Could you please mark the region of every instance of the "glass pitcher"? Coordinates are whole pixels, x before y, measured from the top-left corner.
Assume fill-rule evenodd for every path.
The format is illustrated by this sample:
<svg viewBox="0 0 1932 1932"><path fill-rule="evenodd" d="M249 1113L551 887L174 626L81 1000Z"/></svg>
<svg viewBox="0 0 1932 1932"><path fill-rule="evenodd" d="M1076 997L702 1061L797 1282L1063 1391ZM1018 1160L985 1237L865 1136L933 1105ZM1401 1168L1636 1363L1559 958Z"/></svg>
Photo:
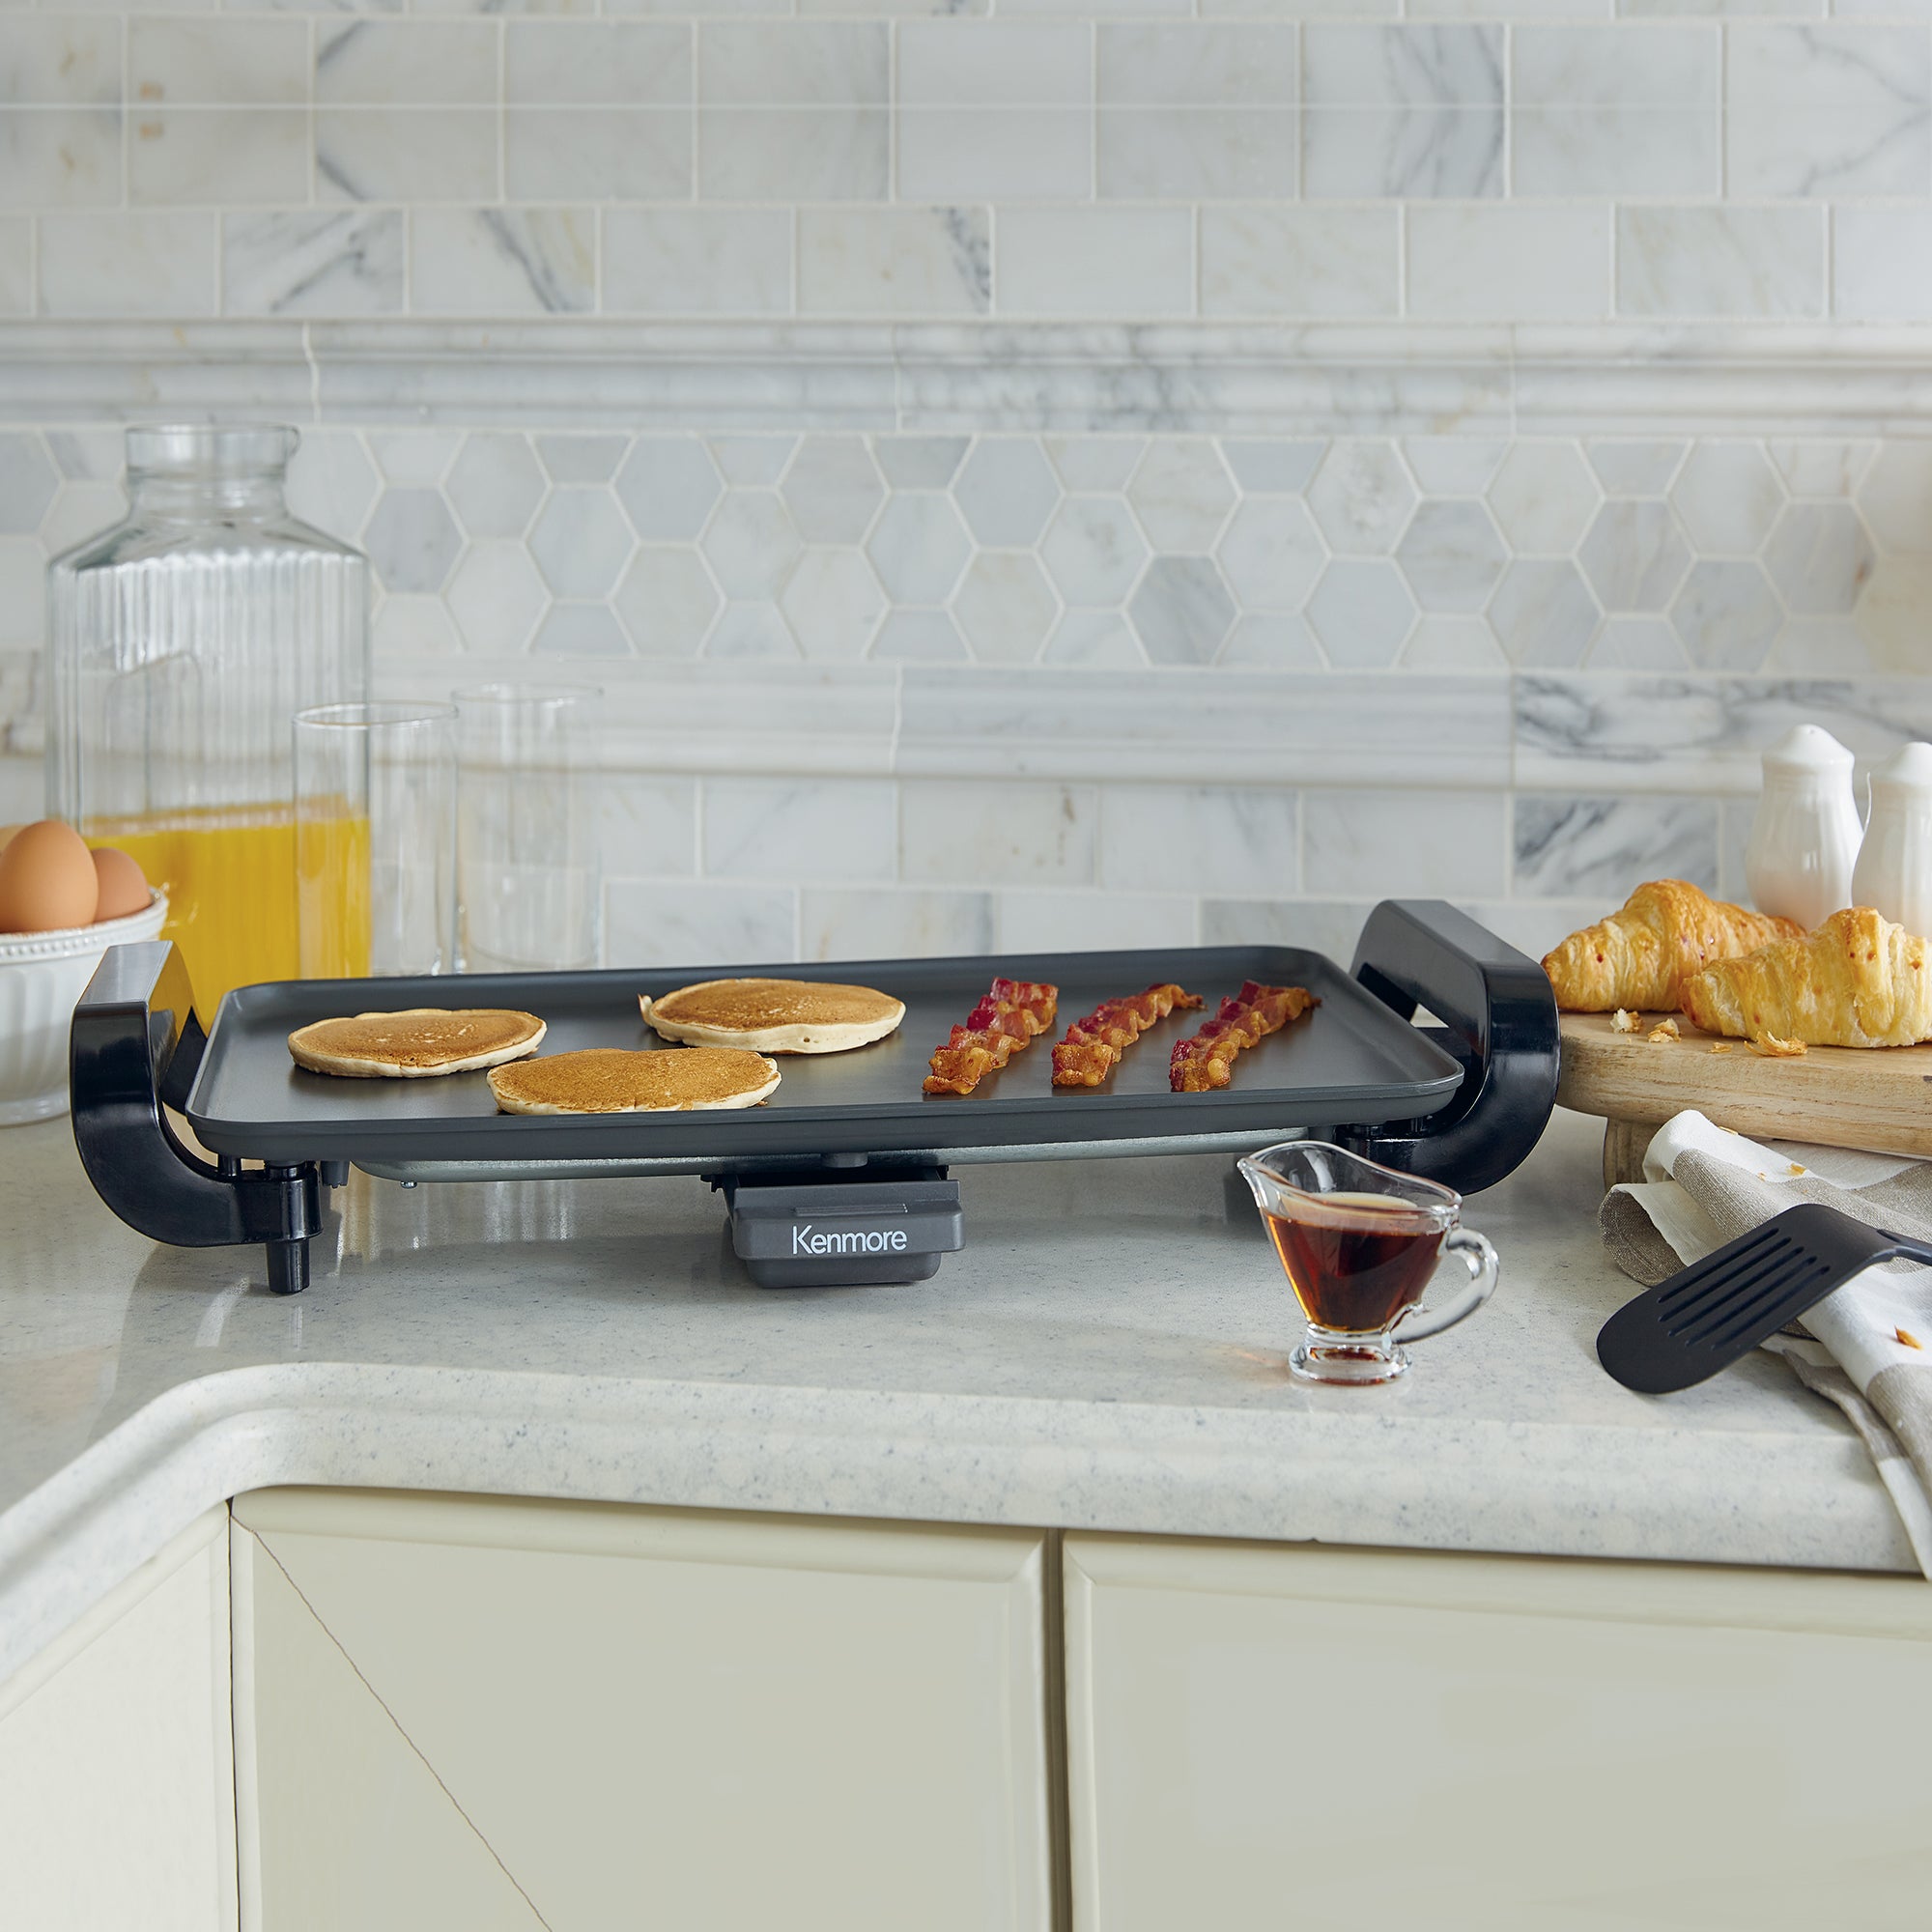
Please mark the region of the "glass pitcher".
<svg viewBox="0 0 1932 1932"><path fill-rule="evenodd" d="M166 936L180 944L205 1021L230 986L296 976L298 962L292 749L293 714L313 705L365 700L369 684L367 559L293 517L285 504L284 478L298 437L285 426L139 426L127 431L128 517L49 564L47 808L90 841L125 849L170 896Z"/></svg>

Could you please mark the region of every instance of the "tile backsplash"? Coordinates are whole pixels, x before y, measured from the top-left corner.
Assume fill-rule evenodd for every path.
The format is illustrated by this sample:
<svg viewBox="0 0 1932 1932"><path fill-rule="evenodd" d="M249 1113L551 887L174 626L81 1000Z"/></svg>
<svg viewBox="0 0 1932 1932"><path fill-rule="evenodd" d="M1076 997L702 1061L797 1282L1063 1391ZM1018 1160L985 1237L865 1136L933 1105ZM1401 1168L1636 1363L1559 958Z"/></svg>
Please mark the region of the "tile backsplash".
<svg viewBox="0 0 1932 1932"><path fill-rule="evenodd" d="M607 950L652 962L1281 937L1348 952L1367 904L1389 892L1450 895L1532 951L1660 872L1738 895L1758 748L1800 718L1821 721L1867 758L1932 725L1932 11L1905 0L463 0L130 7L0 1L0 811L36 806L41 578L46 555L115 518L125 419L264 413L302 423L296 507L373 557L378 686L427 696L482 673L569 676L606 689Z"/></svg>

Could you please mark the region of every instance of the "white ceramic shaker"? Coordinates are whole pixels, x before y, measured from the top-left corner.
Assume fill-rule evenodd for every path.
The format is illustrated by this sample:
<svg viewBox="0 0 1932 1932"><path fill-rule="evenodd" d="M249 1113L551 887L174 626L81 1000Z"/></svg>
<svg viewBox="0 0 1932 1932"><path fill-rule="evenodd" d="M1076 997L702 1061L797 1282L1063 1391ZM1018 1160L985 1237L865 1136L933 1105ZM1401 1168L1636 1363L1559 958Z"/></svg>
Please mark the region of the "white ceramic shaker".
<svg viewBox="0 0 1932 1932"><path fill-rule="evenodd" d="M1801 724L1762 754L1763 787L1747 852L1745 872L1758 911L1792 919L1808 930L1852 902L1852 881L1862 835L1853 785L1854 754L1819 726Z"/></svg>
<svg viewBox="0 0 1932 1932"><path fill-rule="evenodd" d="M1853 879L1852 904L1871 907L1914 935L1932 935L1932 744L1911 743L1872 775L1870 814Z"/></svg>

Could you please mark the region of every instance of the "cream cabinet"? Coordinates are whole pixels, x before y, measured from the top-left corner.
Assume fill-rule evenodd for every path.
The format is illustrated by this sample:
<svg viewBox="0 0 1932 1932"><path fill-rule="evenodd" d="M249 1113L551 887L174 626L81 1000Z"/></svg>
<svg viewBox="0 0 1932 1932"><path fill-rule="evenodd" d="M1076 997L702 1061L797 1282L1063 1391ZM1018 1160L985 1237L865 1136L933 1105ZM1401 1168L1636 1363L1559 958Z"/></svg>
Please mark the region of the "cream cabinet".
<svg viewBox="0 0 1932 1932"><path fill-rule="evenodd" d="M0 1688L0 1924L25 1932L223 1932L237 1923L230 1733L227 1512L218 1508L198 1520Z"/></svg>
<svg viewBox="0 0 1932 1932"><path fill-rule="evenodd" d="M482 1932L607 1932L625 1927L1045 1932L1051 1918L1043 1539L1032 1533L937 1529L558 1503L283 1490L239 1497L232 1514L242 1920L250 1932L419 1932L428 1924Z"/></svg>
<svg viewBox="0 0 1932 1932"><path fill-rule="evenodd" d="M1932 1902L1932 1594L1920 1579L1068 1536L1065 1548L1068 1750L1074 1923L1085 1932L1171 1932L1178 1927L1463 1932L1747 1932L1854 1924L1863 1932L1926 1926Z"/></svg>

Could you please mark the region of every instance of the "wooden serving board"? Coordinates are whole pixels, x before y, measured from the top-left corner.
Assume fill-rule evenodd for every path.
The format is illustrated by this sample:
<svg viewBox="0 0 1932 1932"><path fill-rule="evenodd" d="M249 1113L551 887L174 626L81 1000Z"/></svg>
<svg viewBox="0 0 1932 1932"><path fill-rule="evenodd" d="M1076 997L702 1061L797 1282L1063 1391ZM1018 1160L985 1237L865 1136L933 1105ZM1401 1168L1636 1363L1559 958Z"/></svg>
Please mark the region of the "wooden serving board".
<svg viewBox="0 0 1932 1932"><path fill-rule="evenodd" d="M1755 1138L1775 1138L1932 1157L1932 1045L1865 1050L1813 1046L1800 1059L1769 1059L1753 1054L1743 1040L1730 1041L1728 1053L1711 1053L1719 1037L1704 1034L1679 1014L1680 1040L1651 1043L1644 1037L1662 1015L1646 1015L1639 1033L1616 1034L1609 1014L1561 1014L1559 1105L1648 1129L1693 1106L1719 1125Z"/></svg>

